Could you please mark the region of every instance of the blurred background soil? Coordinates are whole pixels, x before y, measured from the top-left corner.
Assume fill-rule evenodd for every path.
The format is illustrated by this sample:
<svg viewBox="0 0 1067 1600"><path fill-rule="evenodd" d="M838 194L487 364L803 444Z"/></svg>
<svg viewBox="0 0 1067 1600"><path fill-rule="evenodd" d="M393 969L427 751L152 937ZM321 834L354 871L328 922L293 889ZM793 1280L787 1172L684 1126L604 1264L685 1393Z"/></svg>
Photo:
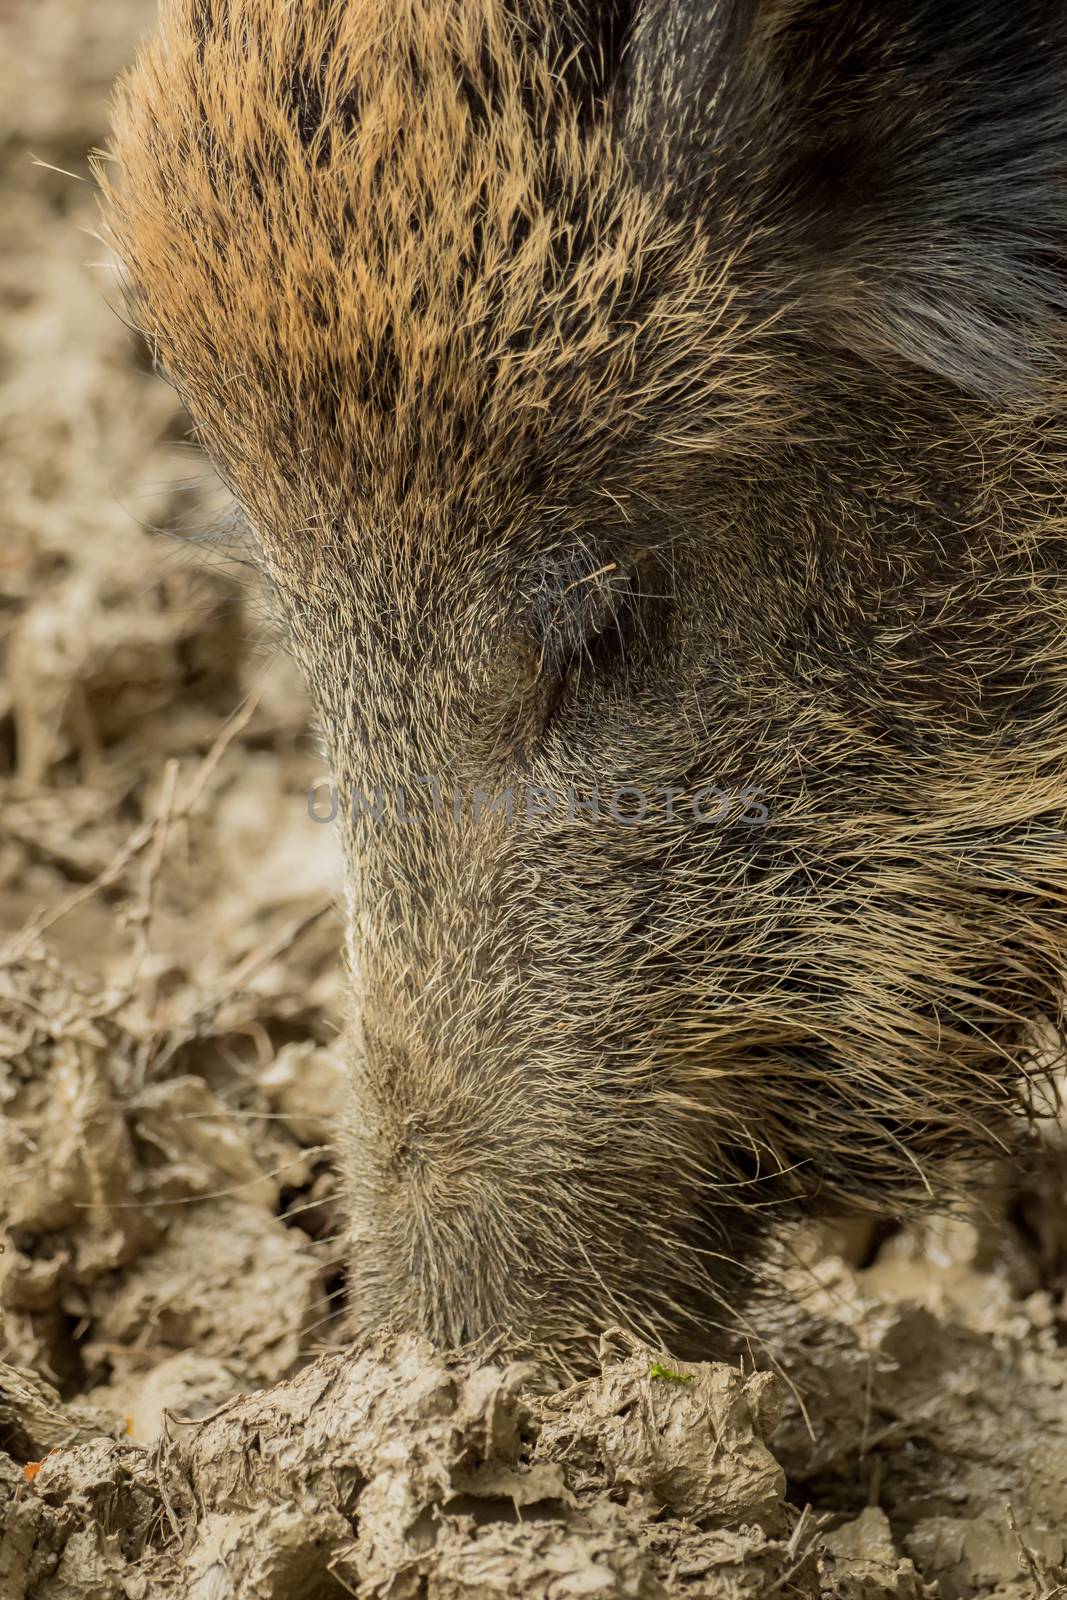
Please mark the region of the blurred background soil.
<svg viewBox="0 0 1067 1600"><path fill-rule="evenodd" d="M1067 1191L1061 1136L1049 1109L1047 1149L1027 1175L996 1173L968 1214L918 1227L823 1226L783 1246L785 1300L754 1338L753 1356L781 1373L773 1406L755 1380L712 1367L679 1373L625 1343L605 1346L605 1377L558 1403L520 1398L524 1375L447 1363L408 1341L354 1359L341 1352L342 1254L330 1145L342 1083L339 865L333 831L308 819L307 787L324 773L307 701L227 526L227 502L123 312L121 287L99 239L86 152L105 141L109 88L154 14L153 0L0 0L0 636L0 1600L73 1596L538 1596L1031 1595L1047 1600L1067 1591ZM333 1422L311 1445L311 1416Z"/></svg>

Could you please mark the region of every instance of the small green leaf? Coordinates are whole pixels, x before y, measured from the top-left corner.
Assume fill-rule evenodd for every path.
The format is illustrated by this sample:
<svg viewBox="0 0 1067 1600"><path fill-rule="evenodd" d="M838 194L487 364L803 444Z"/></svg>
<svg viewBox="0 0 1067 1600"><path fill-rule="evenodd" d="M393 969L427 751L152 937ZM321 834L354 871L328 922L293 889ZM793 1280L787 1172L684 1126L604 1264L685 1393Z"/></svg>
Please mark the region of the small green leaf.
<svg viewBox="0 0 1067 1600"><path fill-rule="evenodd" d="M650 1370L650 1377L681 1384L688 1384L692 1382L694 1375L681 1373L668 1368L658 1361L653 1361Z"/></svg>

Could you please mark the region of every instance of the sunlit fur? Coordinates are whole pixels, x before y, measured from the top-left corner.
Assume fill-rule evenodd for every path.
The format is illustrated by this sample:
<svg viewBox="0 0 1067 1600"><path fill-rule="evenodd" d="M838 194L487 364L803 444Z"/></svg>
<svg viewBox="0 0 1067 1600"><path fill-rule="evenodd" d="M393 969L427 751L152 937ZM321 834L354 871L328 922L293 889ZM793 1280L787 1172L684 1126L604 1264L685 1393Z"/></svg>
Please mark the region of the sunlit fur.
<svg viewBox="0 0 1067 1600"><path fill-rule="evenodd" d="M424 801L416 823L359 815L346 822L353 1093L339 1156L350 1205L353 1317L413 1325L448 1343L495 1331L574 1362L608 1321L664 1335L677 1351L712 1347L777 1221L802 1207L906 1206L939 1191L947 1163L1010 1138L1011 1112L1026 1102L1030 1024L1059 1022L1067 957L1067 435L1064 428L1067 20L1060 4L668 0L569 7L559 0L164 0L161 27L120 89L102 187L136 316L238 500L315 702L342 800L402 781ZM524 814L525 784L609 794L627 782L652 796L645 823ZM696 822L684 798L706 783L763 790L770 821ZM475 786L516 791L517 813L472 817ZM438 775L446 793L437 817L417 775Z"/></svg>

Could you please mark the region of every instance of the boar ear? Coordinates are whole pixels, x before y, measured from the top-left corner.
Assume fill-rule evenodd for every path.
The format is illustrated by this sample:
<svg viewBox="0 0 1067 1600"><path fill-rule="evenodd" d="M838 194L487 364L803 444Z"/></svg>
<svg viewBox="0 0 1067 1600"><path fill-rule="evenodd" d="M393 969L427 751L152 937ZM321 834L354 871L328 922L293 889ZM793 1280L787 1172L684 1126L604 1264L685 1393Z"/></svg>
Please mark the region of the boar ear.
<svg viewBox="0 0 1067 1600"><path fill-rule="evenodd" d="M754 265L772 294L795 288L801 313L826 338L880 362L912 363L1000 405L1044 405L1063 389L1059 369L1067 353L1067 5L1057 0L736 0L648 0L632 32L627 132L643 163L661 164L664 178L706 211L709 229L732 229L756 246Z"/></svg>

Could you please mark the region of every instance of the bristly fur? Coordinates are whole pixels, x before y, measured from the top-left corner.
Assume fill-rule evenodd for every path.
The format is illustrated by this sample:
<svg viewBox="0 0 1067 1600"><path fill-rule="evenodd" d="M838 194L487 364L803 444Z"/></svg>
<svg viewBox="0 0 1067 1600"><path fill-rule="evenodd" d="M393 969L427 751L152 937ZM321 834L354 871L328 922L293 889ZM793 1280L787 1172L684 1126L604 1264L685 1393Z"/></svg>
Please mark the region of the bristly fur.
<svg viewBox="0 0 1067 1600"><path fill-rule="evenodd" d="M164 0L161 27L120 90L104 200L138 319L243 509L316 703L341 795L438 776L447 800L415 822L346 816L354 1087L342 1158L351 1204L353 1313L364 1325L392 1318L454 1343L500 1328L517 1342L575 1361L604 1322L621 1320L682 1352L706 1349L776 1217L801 1206L907 1206L940 1189L948 1163L1005 1142L1026 1099L1033 1026L1061 1025L1067 958L1067 272L1067 15L1059 3L803 0ZM553 793L674 788L639 824L521 805L526 783ZM688 801L703 784L763 790L770 821L697 822ZM516 816L471 814L476 787L520 793Z"/></svg>

